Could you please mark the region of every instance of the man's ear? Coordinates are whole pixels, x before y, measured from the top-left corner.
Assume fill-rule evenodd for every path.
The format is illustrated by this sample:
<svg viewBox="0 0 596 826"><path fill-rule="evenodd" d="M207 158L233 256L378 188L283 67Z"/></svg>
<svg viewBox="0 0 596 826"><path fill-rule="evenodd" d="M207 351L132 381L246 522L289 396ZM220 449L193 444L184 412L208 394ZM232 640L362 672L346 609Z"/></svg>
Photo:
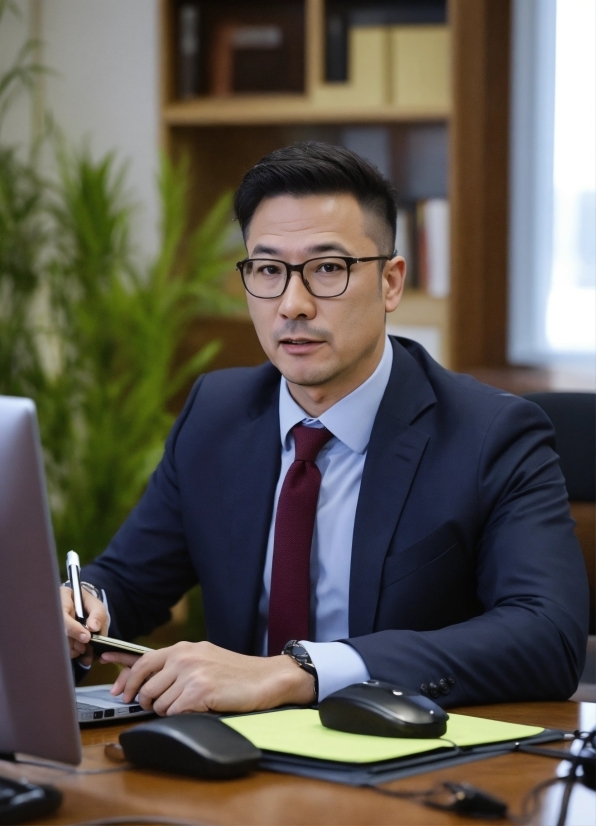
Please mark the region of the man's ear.
<svg viewBox="0 0 596 826"><path fill-rule="evenodd" d="M383 287L385 306L385 312L389 313L394 311L400 303L403 293L407 266L404 258L398 255L386 263L383 274Z"/></svg>

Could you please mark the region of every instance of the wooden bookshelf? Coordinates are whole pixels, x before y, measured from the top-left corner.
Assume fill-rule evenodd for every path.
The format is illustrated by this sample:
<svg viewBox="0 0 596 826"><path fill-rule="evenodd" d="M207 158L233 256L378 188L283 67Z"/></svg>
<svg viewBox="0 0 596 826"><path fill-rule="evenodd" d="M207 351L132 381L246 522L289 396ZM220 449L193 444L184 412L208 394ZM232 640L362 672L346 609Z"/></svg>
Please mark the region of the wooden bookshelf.
<svg viewBox="0 0 596 826"><path fill-rule="evenodd" d="M304 0L305 22L305 94L257 94L211 97L205 95L188 100L176 99L176 15L180 0L161 0L161 98L160 121L163 146L174 159L186 154L190 160L191 220L200 221L221 193L237 186L245 172L266 153L296 140L319 139L338 142L342 128L379 125L394 130L445 125L449 135L448 181L451 210L451 269L452 293L448 299L436 299L418 291L409 291L390 321L397 324L431 326L440 330L445 363L456 370L472 367L500 367L505 364L507 191L508 79L510 0L448 0L448 26L452 56L452 101L436 106L366 102L322 106L316 94L324 79L324 0ZM258 357L258 350L238 346L243 323L252 342L248 319L240 314L235 320L225 363L243 363L249 350L253 361Z"/></svg>
<svg viewBox="0 0 596 826"><path fill-rule="evenodd" d="M344 106L333 109L315 108L304 95L260 95L229 98L209 98L169 103L162 110L163 122L168 126L199 126L222 125L230 126L280 124L326 123L339 125L349 123L400 123L448 121L450 113L448 107L399 109L391 105L366 107L358 106Z"/></svg>

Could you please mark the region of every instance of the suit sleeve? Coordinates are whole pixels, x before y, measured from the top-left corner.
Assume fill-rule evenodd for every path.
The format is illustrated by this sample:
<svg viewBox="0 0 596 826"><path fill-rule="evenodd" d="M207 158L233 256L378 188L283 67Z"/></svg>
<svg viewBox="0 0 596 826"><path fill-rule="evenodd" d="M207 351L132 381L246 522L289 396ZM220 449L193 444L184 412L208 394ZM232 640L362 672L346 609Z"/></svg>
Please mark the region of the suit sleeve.
<svg viewBox="0 0 596 826"><path fill-rule="evenodd" d="M456 682L435 700L445 706L511 701L567 699L576 689L585 659L588 621L588 585L582 554L573 529L564 481L554 449L554 433L550 421L536 405L514 398L492 420L479 455L477 482L478 503L485 516L482 533L476 548L476 593L483 612L461 623L431 631L385 630L346 641L360 653L372 678L396 682L419 691L422 684L454 677Z"/></svg>
<svg viewBox="0 0 596 826"><path fill-rule="evenodd" d="M139 503L116 534L105 552L82 570L82 579L92 583L106 592L111 618L110 636L127 639L146 634L170 618L169 610L197 581L197 576L189 558L181 512L175 457L176 442L199 392L202 376L196 383L166 442L163 458L153 474Z"/></svg>

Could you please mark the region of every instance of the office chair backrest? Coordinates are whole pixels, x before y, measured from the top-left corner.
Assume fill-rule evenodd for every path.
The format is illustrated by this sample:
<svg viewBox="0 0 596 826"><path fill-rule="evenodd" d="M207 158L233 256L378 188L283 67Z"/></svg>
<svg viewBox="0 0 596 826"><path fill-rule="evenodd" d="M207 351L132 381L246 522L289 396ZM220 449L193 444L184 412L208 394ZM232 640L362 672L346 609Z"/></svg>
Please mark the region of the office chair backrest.
<svg viewBox="0 0 596 826"><path fill-rule="evenodd" d="M596 393L546 392L527 394L525 398L538 404L550 418L555 428L556 445L569 496L572 516L576 521L576 533L582 549L587 570L590 593L590 609L589 634L596 634L596 591L595 587L596 571L595 515L596 461Z"/></svg>
<svg viewBox="0 0 596 826"><path fill-rule="evenodd" d="M539 405L546 413L552 422L556 433L556 448L560 458L561 468L566 481L570 501L595 502L596 494L596 394L592 393L560 392L528 393L525 398Z"/></svg>

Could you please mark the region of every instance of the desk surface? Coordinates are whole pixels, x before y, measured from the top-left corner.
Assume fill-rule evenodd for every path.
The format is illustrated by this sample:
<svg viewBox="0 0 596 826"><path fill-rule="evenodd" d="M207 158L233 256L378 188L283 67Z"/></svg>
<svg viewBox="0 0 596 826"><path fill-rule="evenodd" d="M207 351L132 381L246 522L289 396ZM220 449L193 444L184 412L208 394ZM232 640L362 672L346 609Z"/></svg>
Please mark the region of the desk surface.
<svg viewBox="0 0 596 826"><path fill-rule="evenodd" d="M223 782L203 781L132 769L113 773L80 775L63 773L50 769L1 763L0 772L14 776L27 776L32 782L51 782L63 791L64 801L56 816L42 819L43 824L70 824L102 818L140 814L192 819L207 824L327 825L374 826L405 824L459 824L467 822L453 815L429 809L412 802L385 797L371 790L353 788L280 774L261 772L244 779ZM466 781L506 800L516 814L523 796L536 783L554 776L559 762L548 758L517 753L436 771L390 784L390 788L403 789L426 788L443 780ZM462 713L499 720L571 730L591 728L596 722L596 704L562 702L494 705L456 709ZM84 750L83 770L116 767L104 757L104 744L116 741L124 725L83 730L82 735ZM569 826L596 823L593 794L580 787L573 821L568 819ZM560 798L552 791L545 794L541 812L535 823L548 824L555 822L554 808Z"/></svg>

